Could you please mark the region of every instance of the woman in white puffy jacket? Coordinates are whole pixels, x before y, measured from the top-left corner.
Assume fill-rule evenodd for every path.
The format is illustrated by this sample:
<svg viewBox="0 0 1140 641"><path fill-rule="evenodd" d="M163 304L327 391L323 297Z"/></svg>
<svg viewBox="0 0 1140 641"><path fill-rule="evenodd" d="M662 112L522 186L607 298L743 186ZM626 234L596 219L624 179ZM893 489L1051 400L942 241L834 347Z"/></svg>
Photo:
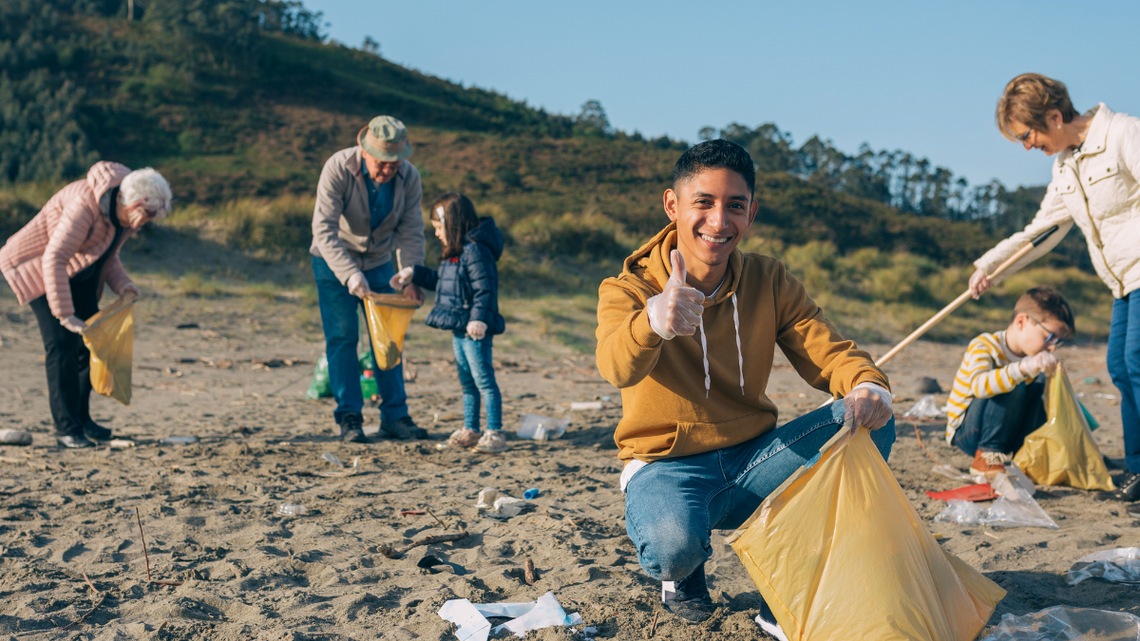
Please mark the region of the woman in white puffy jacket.
<svg viewBox="0 0 1140 641"><path fill-rule="evenodd" d="M1140 118L1113 112L1103 103L1081 115L1074 109L1064 83L1036 74L1022 74L1008 84L997 106L997 124L1004 136L1028 149L1038 149L1055 158L1050 185L1038 213L1025 229L1004 240L974 263L977 268L969 283L975 299L990 287L989 273L1038 234L1056 224L1060 229L1006 272L1012 273L1054 248L1074 224L1084 233L1095 270L1115 295L1106 363L1111 377L1120 392L1127 473L1116 491L1101 493L1100 499L1140 501L1140 291L1140 183Z"/></svg>

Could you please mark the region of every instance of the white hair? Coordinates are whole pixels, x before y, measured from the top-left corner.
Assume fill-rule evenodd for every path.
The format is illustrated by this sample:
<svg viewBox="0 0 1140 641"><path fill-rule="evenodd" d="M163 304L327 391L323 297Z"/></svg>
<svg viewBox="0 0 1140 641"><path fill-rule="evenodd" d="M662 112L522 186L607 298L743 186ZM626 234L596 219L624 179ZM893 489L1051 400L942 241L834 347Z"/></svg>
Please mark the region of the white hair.
<svg viewBox="0 0 1140 641"><path fill-rule="evenodd" d="M166 179L150 166L129 173L123 180L120 186L120 199L126 205L132 205L140 201L145 201L145 207L150 211L158 212L154 220L162 220L169 212L171 207L172 193Z"/></svg>

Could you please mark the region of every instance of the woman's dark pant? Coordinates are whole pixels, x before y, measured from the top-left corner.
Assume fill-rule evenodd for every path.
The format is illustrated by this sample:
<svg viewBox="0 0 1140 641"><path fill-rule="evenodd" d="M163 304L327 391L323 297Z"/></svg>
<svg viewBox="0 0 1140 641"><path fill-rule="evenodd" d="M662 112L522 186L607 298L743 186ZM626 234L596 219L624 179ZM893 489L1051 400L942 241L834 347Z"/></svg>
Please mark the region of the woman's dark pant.
<svg viewBox="0 0 1140 641"><path fill-rule="evenodd" d="M1137 290L1114 302L1107 352L1107 366L1111 379L1121 394L1121 411L1126 465L1130 473L1140 473L1140 294ZM1136 301L1131 300L1131 296L1138 296Z"/></svg>
<svg viewBox="0 0 1140 641"><path fill-rule="evenodd" d="M971 457L978 451L1013 453L1020 449L1026 437L1046 422L1047 416L1042 399L1045 387L1045 376L1039 376L1034 381L1021 383L1008 393L988 398L975 398L968 408L962 424L954 434L953 444Z"/></svg>
<svg viewBox="0 0 1140 641"><path fill-rule="evenodd" d="M45 365L49 394L49 403L57 435L81 434L83 427L91 419L89 411L89 399L92 388L90 377L90 354L81 336L64 328L52 314L45 294L31 301L30 305L38 322L45 349ZM98 312L98 278L91 278L80 284L71 284L71 294L76 316L85 321Z"/></svg>

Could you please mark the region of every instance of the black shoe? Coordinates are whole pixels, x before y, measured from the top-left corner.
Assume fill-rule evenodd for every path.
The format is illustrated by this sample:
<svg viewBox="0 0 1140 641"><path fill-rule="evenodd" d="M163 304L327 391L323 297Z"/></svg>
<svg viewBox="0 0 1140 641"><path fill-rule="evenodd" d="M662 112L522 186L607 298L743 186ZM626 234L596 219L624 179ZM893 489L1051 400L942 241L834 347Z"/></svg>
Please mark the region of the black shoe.
<svg viewBox="0 0 1140 641"><path fill-rule="evenodd" d="M92 421L87 421L83 428L84 435L89 439L95 441L106 441L111 439L112 435L112 431L109 429L99 425Z"/></svg>
<svg viewBox="0 0 1140 641"><path fill-rule="evenodd" d="M1099 501L1105 501L1110 500L1114 501L1135 502L1140 501L1140 473L1125 473L1116 484L1118 489L1110 492L1106 491L1097 493L1094 498Z"/></svg>
<svg viewBox="0 0 1140 641"><path fill-rule="evenodd" d="M56 440L61 447L69 449L78 449L96 447L96 443L88 439L81 433L73 433L71 434L57 435Z"/></svg>
<svg viewBox="0 0 1140 641"><path fill-rule="evenodd" d="M1126 463L1124 458L1112 458L1107 456L1103 456L1104 461L1107 469L1114 470L1127 470Z"/></svg>
<svg viewBox="0 0 1140 641"><path fill-rule="evenodd" d="M1140 519L1140 503L1139 503L1128 506L1126 509L1127 514L1132 517Z"/></svg>
<svg viewBox="0 0 1140 641"><path fill-rule="evenodd" d="M422 439L427 438L428 434L426 430L417 426L410 417L406 416L392 421L382 421L380 427L380 431L391 438L403 440Z"/></svg>
<svg viewBox="0 0 1140 641"><path fill-rule="evenodd" d="M667 611L690 622L699 623L704 621L711 617L717 607L712 601L708 591L703 563L693 573L674 584L675 598L664 602L664 606Z"/></svg>
<svg viewBox="0 0 1140 641"><path fill-rule="evenodd" d="M340 439L345 442L362 443L367 442L367 439L363 432L363 419L361 414L351 413L343 416L339 421L340 429Z"/></svg>

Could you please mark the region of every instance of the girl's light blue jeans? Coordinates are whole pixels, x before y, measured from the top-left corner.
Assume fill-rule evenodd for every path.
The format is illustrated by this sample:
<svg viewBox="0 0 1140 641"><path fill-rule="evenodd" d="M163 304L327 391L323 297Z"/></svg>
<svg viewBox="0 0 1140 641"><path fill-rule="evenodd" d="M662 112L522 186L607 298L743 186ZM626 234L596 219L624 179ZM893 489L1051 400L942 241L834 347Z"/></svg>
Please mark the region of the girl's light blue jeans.
<svg viewBox="0 0 1140 641"><path fill-rule="evenodd" d="M626 488L626 531L635 546L641 566L650 576L662 581L678 581L690 575L708 559L712 552L710 538L712 529L729 530L738 528L768 496L799 468L817 455L820 449L843 425L844 405L837 401L744 443L700 454L650 463L633 476ZM895 438L894 418L885 427L871 431L871 438L886 460Z"/></svg>
<svg viewBox="0 0 1140 641"><path fill-rule="evenodd" d="M485 404L487 417L487 430L492 431L502 430L502 407L501 394L495 377L492 359L493 337L489 335L478 341L462 334L455 334L453 338L453 346L459 378L463 390L464 428L479 432L480 416L480 406Z"/></svg>

